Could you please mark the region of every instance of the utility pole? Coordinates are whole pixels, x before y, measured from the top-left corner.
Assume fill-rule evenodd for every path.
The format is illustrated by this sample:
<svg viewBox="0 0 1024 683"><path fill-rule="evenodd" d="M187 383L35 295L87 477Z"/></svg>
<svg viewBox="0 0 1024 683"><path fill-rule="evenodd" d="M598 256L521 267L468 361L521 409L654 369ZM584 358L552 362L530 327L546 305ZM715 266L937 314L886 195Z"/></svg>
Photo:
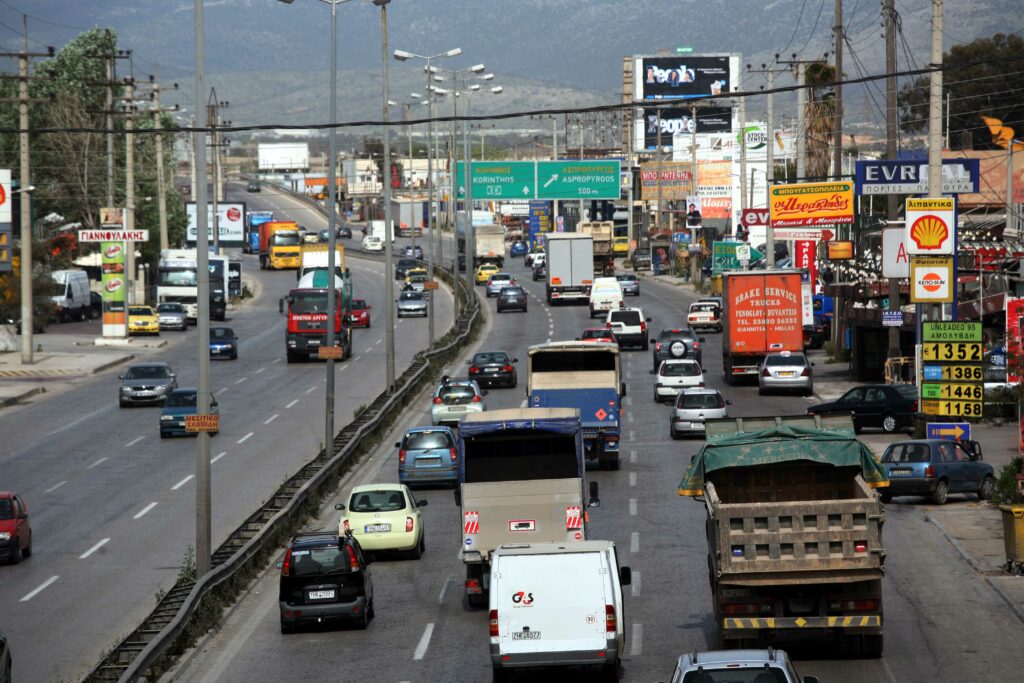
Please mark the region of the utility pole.
<svg viewBox="0 0 1024 683"><path fill-rule="evenodd" d="M161 251L169 249L168 224L166 197L166 182L164 162L164 133L158 132L154 141L157 171L158 212L159 218L160 246ZM153 126L155 130L159 131L163 130L162 115L165 111L177 111L179 106L175 105L172 109L164 110L161 106L161 86L151 74L150 79L152 90L151 96L154 102L153 115ZM176 91L178 86L175 82L171 88Z"/></svg>
<svg viewBox="0 0 1024 683"><path fill-rule="evenodd" d="M32 282L32 227L30 201L31 183L30 160L29 103L45 103L49 100L31 99L28 90L29 72L28 65L31 58L53 57L55 48L49 47L46 53L30 53L29 46L27 15L23 15L23 49L19 52L0 52L0 56L18 58L18 82L19 136L20 188L19 193L20 235L21 335L21 359L23 364L34 364L33 352L34 298Z"/></svg>
<svg viewBox="0 0 1024 683"><path fill-rule="evenodd" d="M387 6L390 0L373 0L374 4L381 7L381 37L382 49L381 53L382 65L383 148L385 176L383 191L385 229L385 298L387 302L386 351L386 379L388 393L394 391L395 377L395 328L394 323L395 307L391 305L393 301L393 234L390 169L390 132L388 98L388 47ZM436 296L436 291L431 294L431 302Z"/></svg>
<svg viewBox="0 0 1024 683"><path fill-rule="evenodd" d="M746 208L744 204L747 200L747 184L748 180L747 173L746 132L747 125L746 112L746 97L739 97L738 110L740 129L740 138L739 142L740 160L740 189L739 216L742 216L742 210ZM771 139L771 133L769 131L769 145L773 142ZM741 84L737 89L742 92L743 88ZM737 80L742 77L738 73ZM696 128L696 118L694 124Z"/></svg>
<svg viewBox="0 0 1024 683"><path fill-rule="evenodd" d="M943 76L941 69L942 63L943 0L932 0L931 52L929 86L928 170L928 197L942 197L942 98ZM952 320L958 320L958 252L957 227L954 223L954 248L952 274L953 299L951 309ZM983 271L979 263L978 283L982 287ZM1008 177L1012 177L1012 156L1006 172ZM979 321L983 320L983 306L979 310ZM1009 145L1012 151L1012 139Z"/></svg>
<svg viewBox="0 0 1024 683"><path fill-rule="evenodd" d="M691 143L690 147L691 157L691 163L692 189L695 195L698 191L698 169L697 152L698 148L697 137L697 106L691 106L691 120L693 124L691 130ZM690 282L696 285L700 274L697 255L697 251L690 251ZM691 250L698 242L698 237L697 226L691 226L690 230L691 236ZM661 129L660 116L659 112L659 136ZM659 191L661 185L659 180Z"/></svg>
<svg viewBox="0 0 1024 683"><path fill-rule="evenodd" d="M834 29L836 84L835 88L834 139L833 174L834 180L840 180L842 173L842 137L843 115L842 85L843 79L843 43L845 36L843 26L843 0L835 0L835 22Z"/></svg>
<svg viewBox="0 0 1024 683"><path fill-rule="evenodd" d="M210 146L212 150L213 166L213 190L211 196L210 209L211 213L214 253L220 254L219 233L219 202L223 200L222 173L220 151L222 145L218 129L220 123L219 112L222 107L227 108L230 102L217 100L215 88L211 88L207 109L207 114L211 131L211 141Z"/></svg>
<svg viewBox="0 0 1024 683"><path fill-rule="evenodd" d="M749 64L747 68L750 73L761 73L765 75L767 80L766 109L766 122L767 134L769 138L767 147L766 192L770 192L770 188L773 184L775 179L774 150L774 76L776 72L782 73L785 69L773 69L763 62L760 69L756 70L751 69ZM766 227L766 256L768 268L773 268L775 264L774 234L770 222ZM765 199L765 207L769 206L768 195ZM749 229L749 225L744 227Z"/></svg>
<svg viewBox="0 0 1024 683"><path fill-rule="evenodd" d="M197 157L194 145L190 144L188 146L190 174L190 196L194 202L197 196L197 175L196 171L197 165ZM196 117L194 115L190 117L190 127L195 130L196 124Z"/></svg>
<svg viewBox="0 0 1024 683"><path fill-rule="evenodd" d="M896 67L895 0L883 0L883 17L885 29L886 74L886 159L895 160L897 156L897 122ZM889 310L896 311L901 310L899 280L895 278L889 278ZM888 358L901 356L899 328L890 327L888 338ZM899 197L890 193L887 197L887 219L890 223L896 221L899 215Z"/></svg>

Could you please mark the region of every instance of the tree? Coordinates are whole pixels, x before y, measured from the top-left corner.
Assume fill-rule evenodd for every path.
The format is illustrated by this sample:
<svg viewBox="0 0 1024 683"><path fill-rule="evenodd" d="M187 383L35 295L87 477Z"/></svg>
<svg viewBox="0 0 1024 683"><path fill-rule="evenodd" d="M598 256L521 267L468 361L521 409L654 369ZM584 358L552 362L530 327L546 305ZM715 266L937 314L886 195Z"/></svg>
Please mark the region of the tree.
<svg viewBox="0 0 1024 683"><path fill-rule="evenodd" d="M824 177L830 175L832 145L835 125L835 94L830 85L836 80L836 70L834 66L823 62L816 62L808 65L805 74L805 84L809 86L805 112L805 118L807 122L806 139L806 155L807 163L805 172L808 177Z"/></svg>
<svg viewBox="0 0 1024 683"><path fill-rule="evenodd" d="M948 95L950 147L958 149L994 149L989 131L979 118L984 115L1001 119L1004 124L1014 128L1019 136L1024 133L1024 101L1020 94L1024 89L1024 38L1018 35L997 34L990 38L980 38L965 44L954 46L944 54L943 105L945 109ZM902 131L918 133L928 129L929 76L922 76L903 86L898 98Z"/></svg>

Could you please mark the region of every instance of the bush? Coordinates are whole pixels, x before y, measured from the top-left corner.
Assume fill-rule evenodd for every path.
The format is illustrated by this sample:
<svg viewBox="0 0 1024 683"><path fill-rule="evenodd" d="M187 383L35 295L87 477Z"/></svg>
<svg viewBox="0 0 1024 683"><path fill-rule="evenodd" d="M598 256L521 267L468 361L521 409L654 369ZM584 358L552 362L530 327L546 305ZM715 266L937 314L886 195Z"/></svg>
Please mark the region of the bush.
<svg viewBox="0 0 1024 683"><path fill-rule="evenodd" d="M1019 490L1017 484L1017 475L1024 472L1024 458L1018 456L1013 459L999 471L990 501L994 504L1024 504L1024 495Z"/></svg>

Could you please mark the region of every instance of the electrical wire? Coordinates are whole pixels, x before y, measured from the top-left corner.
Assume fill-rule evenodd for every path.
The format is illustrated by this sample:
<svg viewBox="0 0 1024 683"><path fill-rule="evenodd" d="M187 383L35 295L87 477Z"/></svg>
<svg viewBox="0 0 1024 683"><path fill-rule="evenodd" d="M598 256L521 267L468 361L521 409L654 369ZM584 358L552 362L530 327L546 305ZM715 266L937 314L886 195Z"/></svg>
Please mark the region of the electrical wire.
<svg viewBox="0 0 1024 683"><path fill-rule="evenodd" d="M802 0L801 6L798 15L796 22L794 24L794 28L790 38L786 45L778 54L785 54L788 49L792 44L798 30L806 5L807 0Z"/></svg>

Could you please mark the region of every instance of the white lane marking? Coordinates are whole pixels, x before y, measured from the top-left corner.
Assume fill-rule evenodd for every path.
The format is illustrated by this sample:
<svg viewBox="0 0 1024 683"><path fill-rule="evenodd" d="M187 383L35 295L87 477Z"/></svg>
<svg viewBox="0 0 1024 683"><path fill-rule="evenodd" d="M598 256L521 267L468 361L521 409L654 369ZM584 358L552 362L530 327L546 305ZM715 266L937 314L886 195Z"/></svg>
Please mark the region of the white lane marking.
<svg viewBox="0 0 1024 683"><path fill-rule="evenodd" d="M377 339L374 344L375 346L381 344L383 341L383 339Z"/></svg>
<svg viewBox="0 0 1024 683"><path fill-rule="evenodd" d="M636 450L631 450L630 453L630 462L632 463L636 463L637 459L637 454Z"/></svg>
<svg viewBox="0 0 1024 683"><path fill-rule="evenodd" d="M19 602L27 602L51 585L59 579L59 575L53 575L39 586L21 598Z"/></svg>
<svg viewBox="0 0 1024 683"><path fill-rule="evenodd" d="M95 552L111 540L110 538L104 538L79 556L79 559L86 559Z"/></svg>
<svg viewBox="0 0 1024 683"><path fill-rule="evenodd" d="M306 390L305 394L307 394L311 393L317 389L316 385Z"/></svg>
<svg viewBox="0 0 1024 683"><path fill-rule="evenodd" d="M642 652L642 637L643 633L642 624L638 623L633 623L633 630L631 642L631 656L639 656Z"/></svg>
<svg viewBox="0 0 1024 683"><path fill-rule="evenodd" d="M264 422L265 425L269 424L273 421L279 417L279 414L274 414Z"/></svg>
<svg viewBox="0 0 1024 683"><path fill-rule="evenodd" d="M338 371L339 372L343 372L349 368L351 366L347 365L342 365Z"/></svg>
<svg viewBox="0 0 1024 683"><path fill-rule="evenodd" d="M87 467L87 469L91 469L95 467L96 467L109 459L108 457L102 457Z"/></svg>
<svg viewBox="0 0 1024 683"><path fill-rule="evenodd" d="M632 532L630 539L630 552L635 554L639 552L639 543L640 537L639 532Z"/></svg>
<svg viewBox="0 0 1024 683"><path fill-rule="evenodd" d="M634 421L634 417L631 411L628 413L627 414L627 421L631 423Z"/></svg>
<svg viewBox="0 0 1024 683"><path fill-rule="evenodd" d="M244 443L246 441L254 435L254 432L250 432L237 441L238 444Z"/></svg>
<svg viewBox="0 0 1024 683"><path fill-rule="evenodd" d="M67 483L66 479L45 490L44 493L51 493Z"/></svg>
<svg viewBox="0 0 1024 683"><path fill-rule="evenodd" d="M629 475L629 486L631 487L635 487L637 482L637 473L635 472L630 472Z"/></svg>
<svg viewBox="0 0 1024 683"><path fill-rule="evenodd" d="M546 343L550 343L552 342L552 338L550 337L549 336L546 340Z"/></svg>
<svg viewBox="0 0 1024 683"><path fill-rule="evenodd" d="M523 400L521 403L520 408L526 408L528 404L528 400L527 399L523 399Z"/></svg>
<svg viewBox="0 0 1024 683"><path fill-rule="evenodd" d="M170 488L173 490L177 490L183 486L192 479L195 475L190 474Z"/></svg>
<svg viewBox="0 0 1024 683"><path fill-rule="evenodd" d="M285 408L290 408L294 406L298 401L300 399L294 399L285 406Z"/></svg>
<svg viewBox="0 0 1024 683"><path fill-rule="evenodd" d="M639 571L633 571L631 578L631 593L632 597L639 597L641 590L641 576Z"/></svg>
<svg viewBox="0 0 1024 683"><path fill-rule="evenodd" d="M259 374L265 371L266 369L266 367L262 367L258 369L257 369L254 374Z"/></svg>
<svg viewBox="0 0 1024 683"><path fill-rule="evenodd" d="M413 657L414 660L422 660L426 653L434 627L434 623L428 623L422 636L415 650Z"/></svg>
<svg viewBox="0 0 1024 683"><path fill-rule="evenodd" d="M273 359L272 363L278 363L282 360L280 358L277 358Z"/></svg>
<svg viewBox="0 0 1024 683"><path fill-rule="evenodd" d="M446 578L439 595L438 602L443 604L445 599L448 588L454 578L450 575L446 577Z"/></svg>
<svg viewBox="0 0 1024 683"><path fill-rule="evenodd" d="M156 502L152 502L149 504L133 516L133 519L139 519L145 515L159 504Z"/></svg>
<svg viewBox="0 0 1024 683"><path fill-rule="evenodd" d="M216 397L221 395L228 390L228 386L223 388L215 392Z"/></svg>
<svg viewBox="0 0 1024 683"><path fill-rule="evenodd" d="M247 377L242 377L237 380L236 379L235 385L240 384L247 380Z"/></svg>
<svg viewBox="0 0 1024 683"><path fill-rule="evenodd" d="M629 501L629 516L637 516L637 499L631 498Z"/></svg>
<svg viewBox="0 0 1024 683"><path fill-rule="evenodd" d="M215 463L216 462L227 454L227 452L222 452L217 455L210 460L211 464Z"/></svg>
<svg viewBox="0 0 1024 683"><path fill-rule="evenodd" d="M634 430L630 430L629 435L630 433L630 440L635 440L635 432Z"/></svg>
<svg viewBox="0 0 1024 683"><path fill-rule="evenodd" d="M125 443L125 448L128 448L143 440L146 436L140 436L135 439L126 444Z"/></svg>

